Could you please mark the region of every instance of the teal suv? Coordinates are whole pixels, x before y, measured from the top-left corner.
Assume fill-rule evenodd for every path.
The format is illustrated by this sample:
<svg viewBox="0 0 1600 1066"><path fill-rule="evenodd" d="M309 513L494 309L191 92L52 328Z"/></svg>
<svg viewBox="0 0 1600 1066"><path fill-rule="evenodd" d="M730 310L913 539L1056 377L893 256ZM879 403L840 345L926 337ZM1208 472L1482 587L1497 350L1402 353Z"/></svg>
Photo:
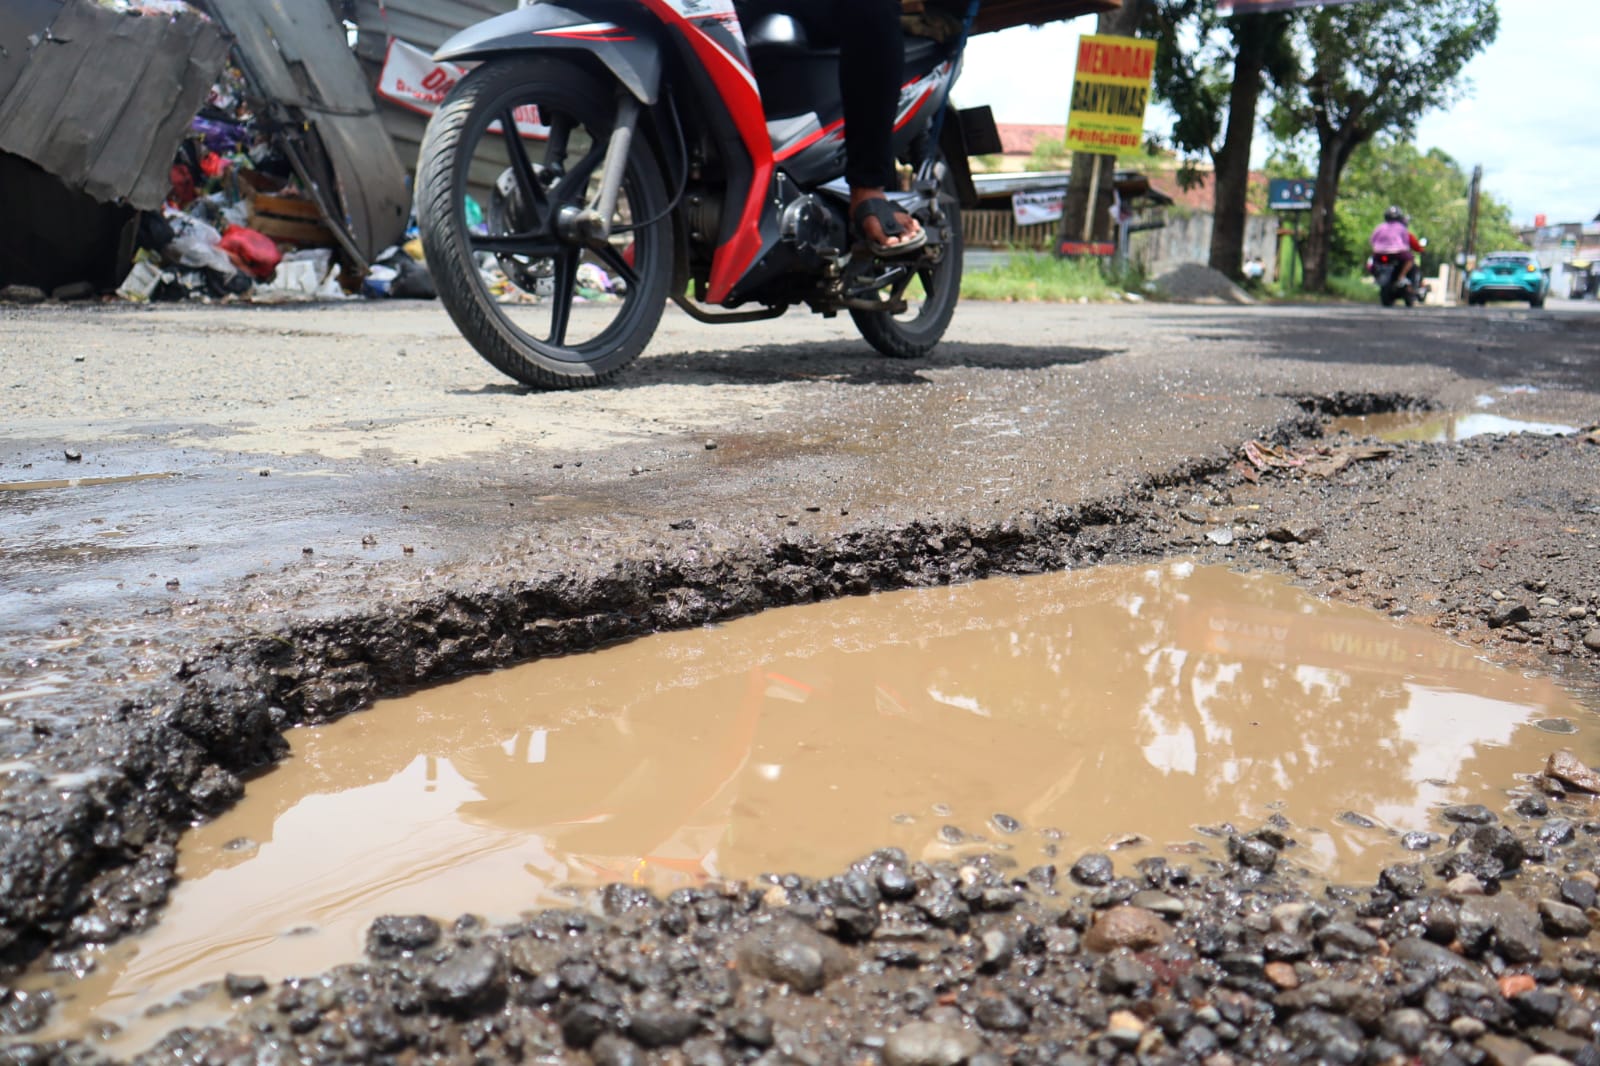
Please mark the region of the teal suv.
<svg viewBox="0 0 1600 1066"><path fill-rule="evenodd" d="M1550 278L1531 254L1513 252L1500 252L1487 255L1469 275L1467 285L1468 304L1481 306L1491 300L1525 300L1531 308L1542 308L1550 286Z"/></svg>

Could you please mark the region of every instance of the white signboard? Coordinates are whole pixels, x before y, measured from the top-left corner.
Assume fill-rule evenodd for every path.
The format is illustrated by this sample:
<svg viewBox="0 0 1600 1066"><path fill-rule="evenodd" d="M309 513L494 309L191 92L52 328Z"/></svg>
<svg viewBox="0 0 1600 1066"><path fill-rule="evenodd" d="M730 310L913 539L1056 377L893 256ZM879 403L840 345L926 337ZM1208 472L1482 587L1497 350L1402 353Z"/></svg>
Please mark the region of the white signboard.
<svg viewBox="0 0 1600 1066"><path fill-rule="evenodd" d="M1015 219L1018 225L1040 224L1057 221L1062 217L1063 205L1066 189L1061 188L1031 192L1017 192L1013 194L1013 210Z"/></svg>
<svg viewBox="0 0 1600 1066"><path fill-rule="evenodd" d="M422 114L432 114L454 86L467 73L464 67L448 62L436 63L426 51L396 38L391 38L377 88L379 96L409 110ZM537 108L533 106L517 108L515 115L519 132L524 138L541 139L548 137L549 128L540 122ZM499 123L490 126L490 132L499 133Z"/></svg>

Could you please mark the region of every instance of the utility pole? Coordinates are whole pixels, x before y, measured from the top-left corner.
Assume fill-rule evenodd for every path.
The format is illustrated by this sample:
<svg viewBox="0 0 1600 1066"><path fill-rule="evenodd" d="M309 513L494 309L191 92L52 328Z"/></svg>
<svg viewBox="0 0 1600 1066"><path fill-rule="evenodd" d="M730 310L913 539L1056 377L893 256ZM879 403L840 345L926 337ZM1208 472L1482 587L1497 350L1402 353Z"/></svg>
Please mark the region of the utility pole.
<svg viewBox="0 0 1600 1066"><path fill-rule="evenodd" d="M1480 194L1483 169L1481 165L1476 165L1473 171L1469 194L1468 217L1461 276L1462 293L1465 293L1467 276L1476 264L1477 250L1477 237L1480 202Z"/></svg>

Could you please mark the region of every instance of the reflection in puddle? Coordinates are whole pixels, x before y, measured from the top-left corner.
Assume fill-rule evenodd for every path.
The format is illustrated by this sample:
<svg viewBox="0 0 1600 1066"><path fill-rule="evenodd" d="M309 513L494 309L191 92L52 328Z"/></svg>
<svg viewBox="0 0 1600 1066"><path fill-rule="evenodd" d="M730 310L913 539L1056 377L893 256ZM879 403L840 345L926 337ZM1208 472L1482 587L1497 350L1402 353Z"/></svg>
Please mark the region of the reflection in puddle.
<svg viewBox="0 0 1600 1066"><path fill-rule="evenodd" d="M295 735L292 760L249 784L243 805L184 839L178 892L158 929L107 954L67 1008L79 1017L123 1017L164 996L227 973L303 974L358 956L365 926L380 913L477 913L496 919L558 901L561 883L626 879L666 889L712 876L833 872L872 848L892 844L931 858L973 847L1006 849L1023 865L1071 858L1131 833L1148 841L1131 853L1205 840L1194 828L1230 820L1250 826L1281 810L1302 845L1290 857L1332 877L1367 878L1400 853L1394 831L1429 827L1428 808L1451 801L1504 805L1503 790L1559 743L1589 753L1588 731L1556 739L1535 724L1587 718L1558 687L1495 669L1464 648L1349 606L1321 603L1279 581L1179 563L1153 568L1115 568L875 596L770 612L709 630L665 635L463 681Z"/></svg>
<svg viewBox="0 0 1600 1066"><path fill-rule="evenodd" d="M1557 436L1577 433L1576 427L1561 424L1524 421L1481 412L1467 413L1447 413L1422 411L1343 417L1331 421L1329 433L1347 432L1356 437L1375 437L1383 441L1452 442L1485 435L1527 434L1545 436Z"/></svg>

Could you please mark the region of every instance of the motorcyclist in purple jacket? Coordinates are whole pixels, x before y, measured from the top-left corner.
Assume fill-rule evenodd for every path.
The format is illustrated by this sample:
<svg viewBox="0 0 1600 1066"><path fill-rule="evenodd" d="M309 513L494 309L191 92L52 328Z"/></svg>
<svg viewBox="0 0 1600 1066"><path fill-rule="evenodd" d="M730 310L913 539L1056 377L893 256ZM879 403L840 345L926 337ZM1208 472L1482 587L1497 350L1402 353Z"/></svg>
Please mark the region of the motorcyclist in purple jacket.
<svg viewBox="0 0 1600 1066"><path fill-rule="evenodd" d="M1415 265L1414 252L1421 250L1422 244L1409 230L1404 212L1397 206L1390 206L1385 213L1384 220L1373 232L1370 239L1373 255L1389 254L1399 256L1401 261L1400 276L1412 274Z"/></svg>

